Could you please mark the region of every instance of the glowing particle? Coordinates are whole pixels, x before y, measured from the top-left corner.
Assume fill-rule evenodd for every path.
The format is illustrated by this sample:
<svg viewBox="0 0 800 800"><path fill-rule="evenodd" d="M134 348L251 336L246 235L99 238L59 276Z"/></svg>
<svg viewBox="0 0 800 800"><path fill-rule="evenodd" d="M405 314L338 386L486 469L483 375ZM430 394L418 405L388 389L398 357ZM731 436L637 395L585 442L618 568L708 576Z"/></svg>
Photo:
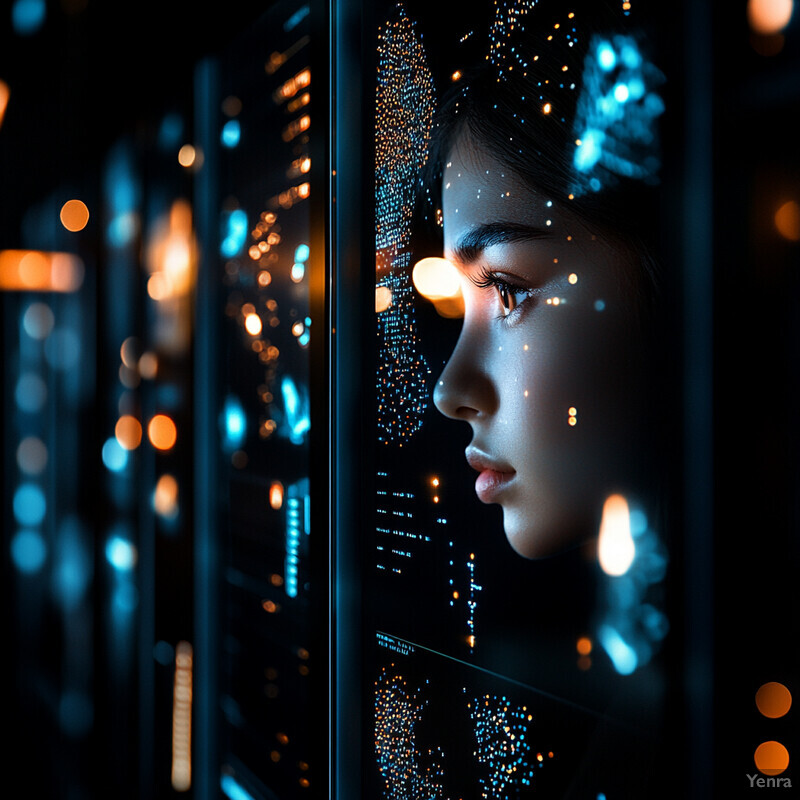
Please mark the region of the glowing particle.
<svg viewBox="0 0 800 800"><path fill-rule="evenodd" d="M577 283L578 281L578 277L576 273L571 273L568 277L568 282L573 285Z"/></svg>

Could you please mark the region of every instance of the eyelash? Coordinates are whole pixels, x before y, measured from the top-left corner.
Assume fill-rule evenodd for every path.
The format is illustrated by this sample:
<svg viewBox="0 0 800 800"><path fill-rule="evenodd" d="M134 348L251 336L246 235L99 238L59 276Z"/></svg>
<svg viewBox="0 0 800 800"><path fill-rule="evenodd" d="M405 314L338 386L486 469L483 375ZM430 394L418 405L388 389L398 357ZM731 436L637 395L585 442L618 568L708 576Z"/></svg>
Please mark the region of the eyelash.
<svg viewBox="0 0 800 800"><path fill-rule="evenodd" d="M535 296L535 289L518 285L483 267L479 273L471 278L474 285L479 288L486 289L496 288L504 311L499 319L506 320L516 311L522 308L529 300ZM526 295L520 300L516 300L517 293Z"/></svg>

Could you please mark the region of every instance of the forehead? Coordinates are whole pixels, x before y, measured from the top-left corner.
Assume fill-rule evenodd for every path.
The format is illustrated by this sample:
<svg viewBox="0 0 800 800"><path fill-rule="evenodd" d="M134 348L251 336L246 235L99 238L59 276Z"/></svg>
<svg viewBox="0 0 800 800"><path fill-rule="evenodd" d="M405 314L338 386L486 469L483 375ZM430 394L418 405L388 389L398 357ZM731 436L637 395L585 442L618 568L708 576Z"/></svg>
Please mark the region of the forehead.
<svg viewBox="0 0 800 800"><path fill-rule="evenodd" d="M475 144L468 137L459 137L445 162L442 185L444 238L446 250L451 251L458 240L470 230L479 225L499 222L533 226L551 231L554 236L566 235L574 221L559 203L528 185L511 169L503 164L484 148Z"/></svg>

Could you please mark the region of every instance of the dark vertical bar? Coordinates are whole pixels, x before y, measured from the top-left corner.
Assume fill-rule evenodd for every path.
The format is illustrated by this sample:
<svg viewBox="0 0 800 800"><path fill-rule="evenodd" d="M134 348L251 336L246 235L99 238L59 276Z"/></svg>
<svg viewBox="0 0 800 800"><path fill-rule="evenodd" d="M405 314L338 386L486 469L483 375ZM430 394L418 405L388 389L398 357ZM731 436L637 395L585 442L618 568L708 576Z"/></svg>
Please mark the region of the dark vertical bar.
<svg viewBox="0 0 800 800"><path fill-rule="evenodd" d="M332 3L331 139L333 176L331 213L332 249L332 323L335 334L332 338L333 464L334 590L335 614L333 676L334 707L332 796L340 800L361 797L361 756L364 745L361 734L361 649L362 645L361 608L360 532L363 524L359 502L360 470L365 469L362 421L367 413L368 382L363 381L368 322L372 322L369 288L375 282L366 280L362 272L371 262L371 256L364 257L365 219L369 219L369 208L363 191L365 155L364 128L362 4L354 0Z"/></svg>
<svg viewBox="0 0 800 800"><path fill-rule="evenodd" d="M195 457L194 529L195 675L193 734L193 784L195 800L211 800L217 796L218 768L216 707L217 703L217 589L215 523L217 516L216 433L215 412L217 406L215 296L214 256L217 248L214 200L217 183L217 151L215 146L214 113L218 91L216 62L209 59L199 62L195 72L195 130L205 158L195 186L195 220L201 246L197 281L194 371Z"/></svg>
<svg viewBox="0 0 800 800"><path fill-rule="evenodd" d="M713 81L711 4L696 3L686 8L684 23L685 51L685 143L683 289L684 313L684 541L685 563L686 653L685 665L687 744L689 759L687 797L705 799L713 796L713 619L714 600L713 493L713 433L712 428L713 372L713 165L712 160L713 120Z"/></svg>

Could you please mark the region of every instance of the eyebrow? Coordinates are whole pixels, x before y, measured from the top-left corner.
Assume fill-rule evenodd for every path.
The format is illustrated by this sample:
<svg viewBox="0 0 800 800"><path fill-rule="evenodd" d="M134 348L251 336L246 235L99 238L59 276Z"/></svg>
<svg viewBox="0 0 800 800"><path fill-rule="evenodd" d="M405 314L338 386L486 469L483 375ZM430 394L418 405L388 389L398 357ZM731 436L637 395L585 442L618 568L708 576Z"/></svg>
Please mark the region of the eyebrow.
<svg viewBox="0 0 800 800"><path fill-rule="evenodd" d="M471 228L460 237L453 247L452 253L455 259L463 263L471 263L478 259L485 249L494 245L548 238L552 238L552 231L520 223L502 222L495 222L482 224Z"/></svg>

